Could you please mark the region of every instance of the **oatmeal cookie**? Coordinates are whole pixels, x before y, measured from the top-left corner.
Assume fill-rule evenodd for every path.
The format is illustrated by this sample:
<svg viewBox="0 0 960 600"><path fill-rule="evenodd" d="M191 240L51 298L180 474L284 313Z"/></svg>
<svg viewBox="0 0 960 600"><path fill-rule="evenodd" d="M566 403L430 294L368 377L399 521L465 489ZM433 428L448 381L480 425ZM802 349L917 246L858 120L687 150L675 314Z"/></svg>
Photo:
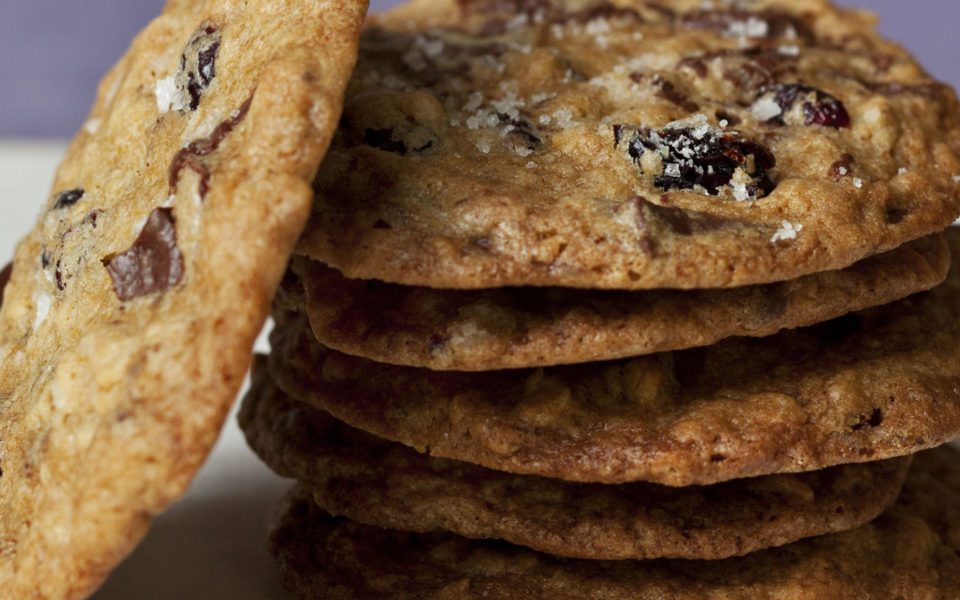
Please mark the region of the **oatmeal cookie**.
<svg viewBox="0 0 960 600"><path fill-rule="evenodd" d="M298 251L342 271L347 277L443 288L542 286L631 289L731 287L792 279L815 272L841 269L867 257L945 228L960 215L960 114L954 91L931 78L904 49L879 37L871 14L833 7L827 0L763 0L742 4L678 0L666 3L625 0L418 0L369 21L338 137L319 174L313 216Z"/></svg>
<svg viewBox="0 0 960 600"><path fill-rule="evenodd" d="M810 325L871 306L886 304L942 283L949 267L950 252L941 234L912 242L844 269L813 274L785 282L731 289L626 291L574 290L567 288L503 288L487 290L443 290L346 279L334 269L302 257L295 258L292 268L300 281L287 279L291 306L307 313L318 342L342 352L381 362L441 370L475 371L568 364L613 359L708 345L732 336L763 337L784 329Z"/></svg>
<svg viewBox="0 0 960 600"><path fill-rule="evenodd" d="M620 483L642 480L674 486L715 483L743 477L814 470L838 464L873 461L914 453L960 437L960 267L955 260L947 281L939 287L886 306L865 310L808 328L782 332L767 338L732 338L709 347L608 362L547 368L476 373L448 372L385 365L335 352L317 343L302 317L278 311L270 365L275 381L291 396L315 405L355 427L441 457L479 464L493 469L586 482ZM960 229L947 233L954 257L960 256Z"/></svg>
<svg viewBox="0 0 960 600"><path fill-rule="evenodd" d="M309 212L313 178L338 121L366 7L365 1L171 0L103 81L90 118L71 144L34 230L19 244L0 314L0 588L3 598L69 599L87 597L144 534L151 519L182 494L215 441L249 364L251 348L267 314L273 292Z"/></svg>
<svg viewBox="0 0 960 600"><path fill-rule="evenodd" d="M429 457L405 446L368 435L284 395L270 379L265 365L258 365L239 417L250 445L272 469L305 485L321 508L370 525L413 532L450 531L473 539L500 539L559 556L610 560L667 558L722 559L785 544L808 537L850 529L873 520L897 498L909 465L909 458L839 467L797 475L773 475L702 487L673 488L639 483L618 485L578 484L532 476L511 475L456 461Z"/></svg>
<svg viewBox="0 0 960 600"><path fill-rule="evenodd" d="M888 599L935 600L954 597L960 586L960 544L955 533L960 528L960 458L955 450L944 448L918 455L899 501L875 521L853 530L804 540L779 548L719 561L592 561L561 559L499 542L473 541L448 534L412 534L382 530L331 517L312 503L305 489L292 494L278 518L269 545L278 562L285 585L299 598L323 598L333 600L512 600L520 597L535 600L725 600Z"/></svg>

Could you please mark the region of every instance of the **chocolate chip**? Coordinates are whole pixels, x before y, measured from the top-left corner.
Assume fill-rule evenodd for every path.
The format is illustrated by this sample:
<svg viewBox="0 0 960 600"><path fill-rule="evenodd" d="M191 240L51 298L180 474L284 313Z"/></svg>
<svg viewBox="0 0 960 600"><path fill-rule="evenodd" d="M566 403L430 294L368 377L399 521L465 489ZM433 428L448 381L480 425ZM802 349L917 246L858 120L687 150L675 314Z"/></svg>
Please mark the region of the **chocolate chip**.
<svg viewBox="0 0 960 600"><path fill-rule="evenodd" d="M216 127L209 137L196 140L177 152L172 161L169 170L168 182L171 193L176 189L181 171L185 168L189 168L200 176L199 193L201 199L206 196L209 186L210 170L201 158L215 152L222 142L244 119L250 107L253 97L251 96L231 116Z"/></svg>
<svg viewBox="0 0 960 600"><path fill-rule="evenodd" d="M9 282L12 275L12 263L8 263L0 272L0 305L2 305L2 302L4 291Z"/></svg>
<svg viewBox="0 0 960 600"><path fill-rule="evenodd" d="M845 128L850 126L851 122L849 114L841 101L826 92L810 86L794 83L776 85L763 90L757 101L772 101L780 107L781 113L769 118L767 122L795 124L799 124L800 118L793 114L793 109L801 100L802 123L806 125L818 125L835 128Z"/></svg>
<svg viewBox="0 0 960 600"><path fill-rule="evenodd" d="M765 146L742 137L737 131L715 131L706 126L694 128L686 127L665 128L660 130L636 129L627 144L627 153L639 165L645 152L654 152L661 158L664 166L663 172L654 176L654 185L665 190L702 190L709 195L718 195L724 186L731 185L738 170L742 170L752 180L752 184L743 186L749 199L757 199L769 194L776 187L766 172L776 165L775 157ZM624 139L624 126L614 129L614 138Z"/></svg>
<svg viewBox="0 0 960 600"><path fill-rule="evenodd" d="M54 201L53 206L54 209L58 210L70 207L77 203L84 196L85 192L84 190L80 188L64 191L59 193Z"/></svg>
<svg viewBox="0 0 960 600"><path fill-rule="evenodd" d="M128 301L143 296L165 291L179 284L184 274L183 257L177 245L176 224L172 209L168 208L159 208L152 211L135 243L126 251L103 261L111 277L116 295L122 301Z"/></svg>

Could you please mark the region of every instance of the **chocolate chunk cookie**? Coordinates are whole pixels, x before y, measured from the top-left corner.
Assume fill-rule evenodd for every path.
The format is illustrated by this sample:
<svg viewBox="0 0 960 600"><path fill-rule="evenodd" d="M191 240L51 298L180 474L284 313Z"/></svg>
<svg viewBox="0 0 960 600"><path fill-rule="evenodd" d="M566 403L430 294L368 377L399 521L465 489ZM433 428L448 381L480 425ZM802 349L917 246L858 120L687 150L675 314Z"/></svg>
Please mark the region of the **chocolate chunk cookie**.
<svg viewBox="0 0 960 600"><path fill-rule="evenodd" d="M960 457L955 450L944 448L918 455L899 501L874 522L850 531L808 539L783 547L720 561L689 561L677 560L608 562L559 559L499 542L466 540L449 534L420 535L382 530L332 517L314 505L305 489L293 493L278 518L270 543L286 585L298 598L322 598L334 600L475 600L504 600L520 598L551 600L610 600L627 598L643 600L710 600L891 598L934 599L954 597L960 585L960 545L955 534L960 525Z"/></svg>
<svg viewBox="0 0 960 600"><path fill-rule="evenodd" d="M768 0L744 4L623 0L564 1L418 0L369 21L337 140L318 177L314 214L298 251L355 278L443 288L542 286L631 289L731 287L793 279L811 273L837 269L947 227L960 213L960 110L953 90L933 80L904 50L877 35L873 16L833 7L827 0Z"/></svg>
<svg viewBox="0 0 960 600"><path fill-rule="evenodd" d="M896 499L909 465L909 458L840 467L798 475L774 475L703 487L669 488L652 484L574 484L540 477L512 475L450 460L432 458L401 445L368 435L284 395L270 379L264 363L255 368L253 387L244 400L239 420L253 449L280 475L296 478L310 490L316 502L330 512L384 528L418 532L451 531L467 537L500 539L559 556L606 560L670 558L719 559L741 555L816 535L847 530L873 520Z"/></svg>
<svg viewBox="0 0 960 600"><path fill-rule="evenodd" d="M886 304L942 283L951 259L945 240L939 235L912 242L879 256L872 257L843 270L818 273L787 282L721 290L591 291L562 288L506 288L471 291L442 290L346 279L335 270L311 260L297 257L292 266L300 281L287 281L285 301L293 308L307 313L316 338L329 348L381 362L441 370L473 371L566 364L619 358L708 345L730 336L767 336L784 329L814 324L871 306Z"/></svg>
<svg viewBox="0 0 960 600"><path fill-rule="evenodd" d="M510 472L589 482L619 483L641 480L676 486L713 483L756 475L814 470L838 464L870 461L911 454L960 436L960 267L956 261L945 284L892 304L855 313L822 324L761 339L733 338L709 347L611 362L549 368L481 373L441 372L385 365L331 351L319 344L301 318L280 313L270 364L275 380L289 395L315 405L355 427L433 454ZM960 257L960 229L947 232L953 256Z"/></svg>
<svg viewBox="0 0 960 600"><path fill-rule="evenodd" d="M213 444L249 364L251 350L290 252L306 221L312 196L311 182L338 121L366 5L364 1L331 2L172 0L103 81L91 116L67 152L36 227L18 247L0 316L0 592L4 598L86 598L144 534L151 519L182 494Z"/></svg>

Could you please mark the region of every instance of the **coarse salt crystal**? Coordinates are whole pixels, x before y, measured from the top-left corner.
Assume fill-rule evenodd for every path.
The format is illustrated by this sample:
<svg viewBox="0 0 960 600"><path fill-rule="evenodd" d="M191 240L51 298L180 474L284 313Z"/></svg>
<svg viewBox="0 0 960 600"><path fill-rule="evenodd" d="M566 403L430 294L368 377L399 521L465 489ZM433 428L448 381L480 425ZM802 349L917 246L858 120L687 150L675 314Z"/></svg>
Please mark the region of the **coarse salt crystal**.
<svg viewBox="0 0 960 600"><path fill-rule="evenodd" d="M774 243L781 241L795 240L799 232L803 230L803 224L795 224L788 221L782 221L781 225L772 237L770 241Z"/></svg>
<svg viewBox="0 0 960 600"><path fill-rule="evenodd" d="M182 111L186 106L183 96L176 83L176 76L175 75L162 79L156 82L155 90L156 102L158 109L161 113L166 113L172 111Z"/></svg>
<svg viewBox="0 0 960 600"><path fill-rule="evenodd" d="M765 97L760 99L752 105L751 112L758 121L765 122L780 116L783 112L782 107L772 98Z"/></svg>
<svg viewBox="0 0 960 600"><path fill-rule="evenodd" d="M858 178L854 178L853 180L853 184L855 188L860 189L863 187L863 183L862 179Z"/></svg>

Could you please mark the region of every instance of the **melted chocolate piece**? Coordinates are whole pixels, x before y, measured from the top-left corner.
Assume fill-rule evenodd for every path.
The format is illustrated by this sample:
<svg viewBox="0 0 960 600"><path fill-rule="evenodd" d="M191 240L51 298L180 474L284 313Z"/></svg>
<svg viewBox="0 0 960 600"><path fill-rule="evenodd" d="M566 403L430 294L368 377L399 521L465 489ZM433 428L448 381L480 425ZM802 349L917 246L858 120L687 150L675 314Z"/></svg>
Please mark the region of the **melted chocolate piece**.
<svg viewBox="0 0 960 600"><path fill-rule="evenodd" d="M766 172L777 164L774 155L762 144L745 139L734 131L718 131L701 128L677 128L657 129L632 129L633 133L627 144L627 153L638 165L646 152L655 152L660 155L665 166L663 173L655 177L654 182L657 187L666 190L690 190L701 188L711 195L717 195L722 187L731 184L738 169L742 169L752 180L753 184L746 187L751 198L759 198L772 192L775 186ZM614 126L614 135L617 145L624 139L625 126Z"/></svg>
<svg viewBox="0 0 960 600"><path fill-rule="evenodd" d="M768 122L783 124L788 114L798 102L802 100L801 106L804 125L818 125L835 128L846 128L850 126L851 122L850 116L842 102L833 96L819 89L806 85L794 83L776 85L764 90L758 100L765 97L773 100L782 110L781 114L768 120Z"/></svg>
<svg viewBox="0 0 960 600"><path fill-rule="evenodd" d="M103 260L111 278L116 295L122 301L129 301L139 297L165 291L179 284L184 274L183 257L177 245L176 224L172 209L168 208L156 208L149 216L140 234L130 249L118 255Z"/></svg>
<svg viewBox="0 0 960 600"><path fill-rule="evenodd" d="M531 151L535 151L541 147L542 141L540 137L535 134L533 126L526 120L522 118L512 118L507 115L502 113L497 114L499 120L502 125L510 125L512 128L507 135L516 145L521 146Z"/></svg>
<svg viewBox="0 0 960 600"><path fill-rule="evenodd" d="M196 110L199 106L202 95L211 84L216 76L216 61L220 45L220 32L212 25L206 25L194 33L189 40L181 57L180 73L177 78L178 87L187 91L190 98L189 109Z"/></svg>
<svg viewBox="0 0 960 600"><path fill-rule="evenodd" d="M4 291L10 280L12 275L12 270L13 266L12 263L8 263L0 272L0 306L2 306Z"/></svg>
<svg viewBox="0 0 960 600"><path fill-rule="evenodd" d="M209 137L193 141L186 147L181 149L173 158L169 171L169 185L171 193L175 190L178 185L181 171L185 168L189 168L200 176L199 191L201 199L205 197L209 189L210 170L201 158L215 152L222 142L244 119L252 102L251 95L231 117L218 125Z"/></svg>
<svg viewBox="0 0 960 600"><path fill-rule="evenodd" d="M77 203L84 196L85 192L83 188L78 188L61 192L57 196L53 204L53 209L58 210L70 207Z"/></svg>

